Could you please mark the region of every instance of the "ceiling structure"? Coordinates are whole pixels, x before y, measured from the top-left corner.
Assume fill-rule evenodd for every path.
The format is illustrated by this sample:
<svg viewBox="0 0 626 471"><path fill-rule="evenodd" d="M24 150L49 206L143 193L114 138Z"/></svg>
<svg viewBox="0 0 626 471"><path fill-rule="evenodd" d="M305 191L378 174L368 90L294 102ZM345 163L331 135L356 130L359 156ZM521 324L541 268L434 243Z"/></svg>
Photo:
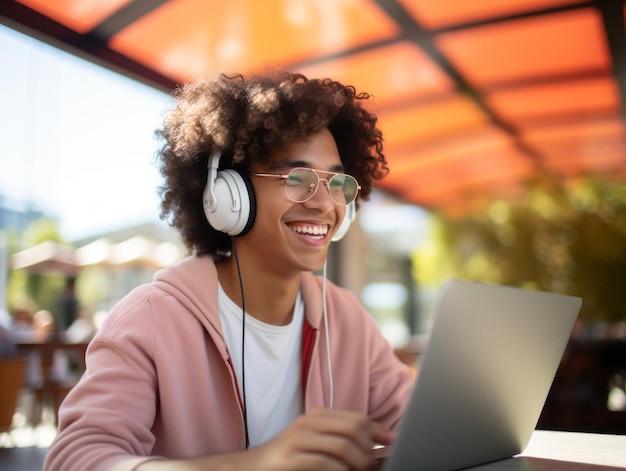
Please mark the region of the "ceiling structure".
<svg viewBox="0 0 626 471"><path fill-rule="evenodd" d="M167 92L182 83L227 72L247 73L270 66L298 70L309 76L330 76L375 96L371 108L378 115L385 138L385 152L392 172L378 186L405 201L430 209L454 212L476 200L519 194L527 182L541 177L561 183L587 175L608 179L626 179L626 152L624 98L626 94L626 43L623 0L157 0L5 0L0 7L0 23Z"/></svg>

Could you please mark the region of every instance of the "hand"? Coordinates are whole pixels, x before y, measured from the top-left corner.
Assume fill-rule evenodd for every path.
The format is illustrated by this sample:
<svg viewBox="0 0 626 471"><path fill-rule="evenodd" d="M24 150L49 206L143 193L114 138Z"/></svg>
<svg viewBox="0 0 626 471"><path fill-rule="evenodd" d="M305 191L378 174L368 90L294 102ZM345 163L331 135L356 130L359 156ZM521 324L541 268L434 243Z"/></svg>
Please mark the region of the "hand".
<svg viewBox="0 0 626 471"><path fill-rule="evenodd" d="M258 469L264 469L281 471L328 470L366 470L372 464L373 456L372 448L375 444L390 445L395 438L395 433L370 420L366 415L353 412L324 409L317 409L300 417L288 428L269 442L257 448L250 450L251 454L256 454L258 459L257 463Z"/></svg>
<svg viewBox="0 0 626 471"><path fill-rule="evenodd" d="M289 427L273 439L263 445L245 451L221 454L182 460L169 460L157 458L145 462L135 468L138 471L191 471L211 469L217 471L328 471L353 471L366 470L373 463L373 448L375 444L390 445L395 438L395 433L370 420L366 415L353 412L325 409L317 409L305 415L301 416Z"/></svg>

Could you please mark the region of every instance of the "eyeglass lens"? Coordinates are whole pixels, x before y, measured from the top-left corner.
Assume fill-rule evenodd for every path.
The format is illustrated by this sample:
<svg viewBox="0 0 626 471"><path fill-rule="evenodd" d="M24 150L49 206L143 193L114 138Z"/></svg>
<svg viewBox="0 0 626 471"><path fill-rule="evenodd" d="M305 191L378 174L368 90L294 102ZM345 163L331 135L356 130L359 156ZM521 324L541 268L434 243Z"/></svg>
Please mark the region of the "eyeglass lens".
<svg viewBox="0 0 626 471"><path fill-rule="evenodd" d="M356 197L358 189L358 183L352 176L343 174L336 174L327 180L319 178L318 174L312 169L299 168L291 171L288 176L285 187L287 196L294 202L304 202L313 197L321 180L325 181L328 190L331 197L336 204L343 205L347 205L354 201Z"/></svg>

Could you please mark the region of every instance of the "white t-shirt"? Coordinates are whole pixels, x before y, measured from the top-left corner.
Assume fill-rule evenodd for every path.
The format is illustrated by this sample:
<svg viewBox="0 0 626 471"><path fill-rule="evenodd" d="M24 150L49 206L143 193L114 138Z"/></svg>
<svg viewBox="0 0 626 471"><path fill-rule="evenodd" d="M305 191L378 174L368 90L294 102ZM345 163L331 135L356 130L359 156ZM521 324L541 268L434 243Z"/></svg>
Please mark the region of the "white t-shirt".
<svg viewBox="0 0 626 471"><path fill-rule="evenodd" d="M302 329L304 314L304 307L301 295L298 292L291 324L280 326L263 323L246 313L245 348L245 391L249 439L251 447L263 444L279 433L296 419L302 413L301 358ZM242 309L229 298L219 283L219 313L226 342L235 371L242 396L244 387L242 375Z"/></svg>

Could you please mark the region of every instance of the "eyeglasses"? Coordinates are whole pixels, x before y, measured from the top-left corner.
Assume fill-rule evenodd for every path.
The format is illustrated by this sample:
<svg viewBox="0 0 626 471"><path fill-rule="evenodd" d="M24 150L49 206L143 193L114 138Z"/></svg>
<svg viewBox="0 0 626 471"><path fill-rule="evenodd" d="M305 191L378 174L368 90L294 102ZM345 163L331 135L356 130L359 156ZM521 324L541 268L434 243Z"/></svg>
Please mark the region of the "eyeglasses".
<svg viewBox="0 0 626 471"><path fill-rule="evenodd" d="M350 175L338 173L336 173L329 179L319 177L318 172L329 173L333 173L307 168L300 167L292 169L288 174L277 174L253 173L252 175L260 177L271 177L285 179L285 191L287 196L292 202L299 203L305 202L312 198L316 193L319 186L319 182L323 181L332 199L337 205L346 206L355 201L357 195L360 188L356 179Z"/></svg>

